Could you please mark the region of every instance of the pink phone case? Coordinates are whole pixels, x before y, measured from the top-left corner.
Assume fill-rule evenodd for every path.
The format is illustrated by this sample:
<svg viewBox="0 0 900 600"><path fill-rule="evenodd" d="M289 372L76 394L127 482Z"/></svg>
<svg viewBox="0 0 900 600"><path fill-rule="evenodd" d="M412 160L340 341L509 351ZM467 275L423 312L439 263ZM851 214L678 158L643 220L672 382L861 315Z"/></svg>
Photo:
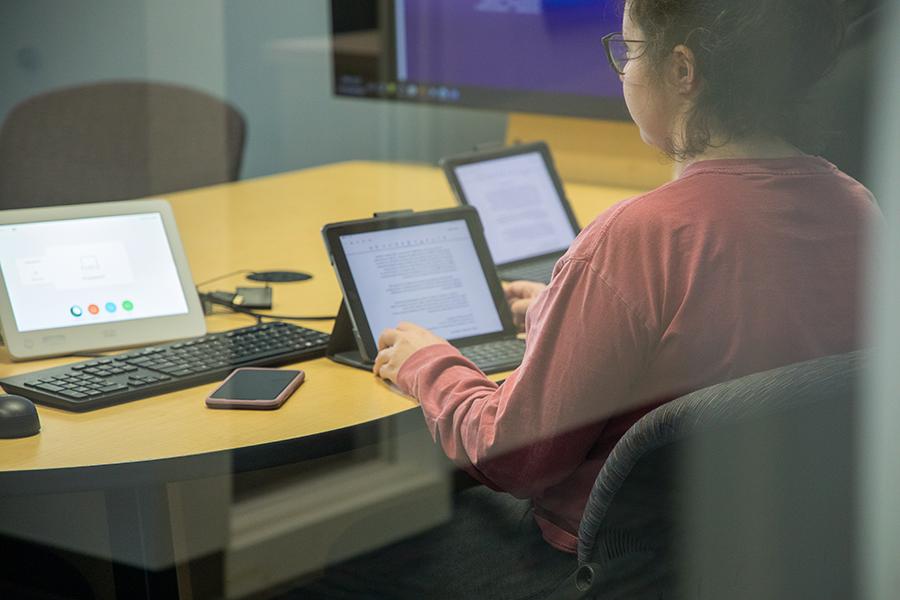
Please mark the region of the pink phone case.
<svg viewBox="0 0 900 600"><path fill-rule="evenodd" d="M212 392L211 396L206 398L206 405L211 408L267 409L277 409L282 405L305 380L305 372L301 370L297 374L282 391L276 398L269 400L257 400L214 398L212 396L233 377L242 371L254 370L255 371L279 371L280 369L247 367L245 368L238 368L229 375L216 390Z"/></svg>

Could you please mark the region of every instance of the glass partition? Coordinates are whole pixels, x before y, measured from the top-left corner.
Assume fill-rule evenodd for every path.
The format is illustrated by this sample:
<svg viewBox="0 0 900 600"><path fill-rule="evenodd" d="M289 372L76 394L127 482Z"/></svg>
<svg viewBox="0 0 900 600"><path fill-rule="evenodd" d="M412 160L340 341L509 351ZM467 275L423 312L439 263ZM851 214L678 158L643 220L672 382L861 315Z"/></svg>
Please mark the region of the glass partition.
<svg viewBox="0 0 900 600"><path fill-rule="evenodd" d="M624 598L889 598L897 587L896 341L898 100L900 11L888 1L588 0L194 0L6 0L0 7L0 357L0 597L367 598L619 597ZM304 371L249 391L208 399L238 367ZM150 246L118 226L88 231L77 224L148 212L163 225ZM411 212L458 211L432 220L450 226L404 236ZM362 270L332 247L337 230L367 255ZM166 313L166 297L184 298L188 306ZM60 235L26 235L56 221ZM485 314L501 325L475 328Z"/></svg>

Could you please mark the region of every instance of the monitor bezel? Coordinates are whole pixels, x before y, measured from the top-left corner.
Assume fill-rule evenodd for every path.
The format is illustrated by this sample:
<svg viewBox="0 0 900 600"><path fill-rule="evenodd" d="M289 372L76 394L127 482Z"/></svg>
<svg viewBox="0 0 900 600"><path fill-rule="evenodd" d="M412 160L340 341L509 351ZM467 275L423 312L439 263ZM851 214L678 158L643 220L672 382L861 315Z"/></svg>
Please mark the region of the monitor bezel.
<svg viewBox="0 0 900 600"><path fill-rule="evenodd" d="M458 202L462 205L471 207L455 170L463 166L526 154L539 153L543 161L569 223L572 228L573 240L580 233L581 229L564 189L563 183L556 168L548 145L542 141L526 143L492 149L475 151L442 159L439 163ZM559 256L567 250L568 246L560 249L515 260L501 263L496 263L497 267L507 267L521 265L534 261Z"/></svg>
<svg viewBox="0 0 900 600"><path fill-rule="evenodd" d="M23 332L18 330L5 278L0 271L0 327L11 358L19 360L147 345L206 334L205 320L171 207L164 199L143 199L137 200L8 210L0 212L0 225L7 225L153 213L160 215L188 310L183 314L46 329Z"/></svg>
<svg viewBox="0 0 900 600"><path fill-rule="evenodd" d="M457 207L421 212L387 216L328 224L323 227L322 232L326 248L340 286L361 355L365 361L373 362L378 352L376 335L372 331L349 265L340 240L341 236L402 228L419 225L461 220L466 222L479 262L501 322L502 330L494 332L452 340L450 344L460 347L516 335L516 329L499 279L489 253L477 211L471 207Z"/></svg>

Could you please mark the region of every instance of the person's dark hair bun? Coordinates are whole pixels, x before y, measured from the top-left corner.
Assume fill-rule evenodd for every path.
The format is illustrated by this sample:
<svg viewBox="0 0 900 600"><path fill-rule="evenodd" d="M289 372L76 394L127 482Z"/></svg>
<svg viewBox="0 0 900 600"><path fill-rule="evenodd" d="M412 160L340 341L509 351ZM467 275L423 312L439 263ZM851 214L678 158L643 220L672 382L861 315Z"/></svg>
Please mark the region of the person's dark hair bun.
<svg viewBox="0 0 900 600"><path fill-rule="evenodd" d="M776 133L796 143L810 130L802 124L802 105L808 91L832 66L840 49L844 28L837 0L628 0L626 9L647 38L646 57L659 70L674 47L682 43L695 53L701 86L695 107L688 119L685 138L680 145L669 149L674 156L683 157L699 154L710 146L714 134L732 138L764 131Z"/></svg>

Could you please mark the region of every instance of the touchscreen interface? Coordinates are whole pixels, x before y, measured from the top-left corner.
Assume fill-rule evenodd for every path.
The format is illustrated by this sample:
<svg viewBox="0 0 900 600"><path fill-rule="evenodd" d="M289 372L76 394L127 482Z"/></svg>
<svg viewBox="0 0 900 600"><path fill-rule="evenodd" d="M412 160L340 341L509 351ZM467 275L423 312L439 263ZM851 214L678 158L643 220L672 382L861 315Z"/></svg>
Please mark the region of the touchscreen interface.
<svg viewBox="0 0 900 600"><path fill-rule="evenodd" d="M23 332L183 314L189 311L160 213L147 213L17 224L0 225L0 265L18 330Z"/></svg>
<svg viewBox="0 0 900 600"><path fill-rule="evenodd" d="M465 219L405 227L389 230L339 236L340 241L372 333L376 341L382 331L404 321L416 323L449 340L503 331L503 327Z"/></svg>
<svg viewBox="0 0 900 600"><path fill-rule="evenodd" d="M467 203L476 208L482 221L488 245L495 263L501 264L566 250L576 236L543 157L539 151L517 155L462 165L455 168L455 173Z"/></svg>

